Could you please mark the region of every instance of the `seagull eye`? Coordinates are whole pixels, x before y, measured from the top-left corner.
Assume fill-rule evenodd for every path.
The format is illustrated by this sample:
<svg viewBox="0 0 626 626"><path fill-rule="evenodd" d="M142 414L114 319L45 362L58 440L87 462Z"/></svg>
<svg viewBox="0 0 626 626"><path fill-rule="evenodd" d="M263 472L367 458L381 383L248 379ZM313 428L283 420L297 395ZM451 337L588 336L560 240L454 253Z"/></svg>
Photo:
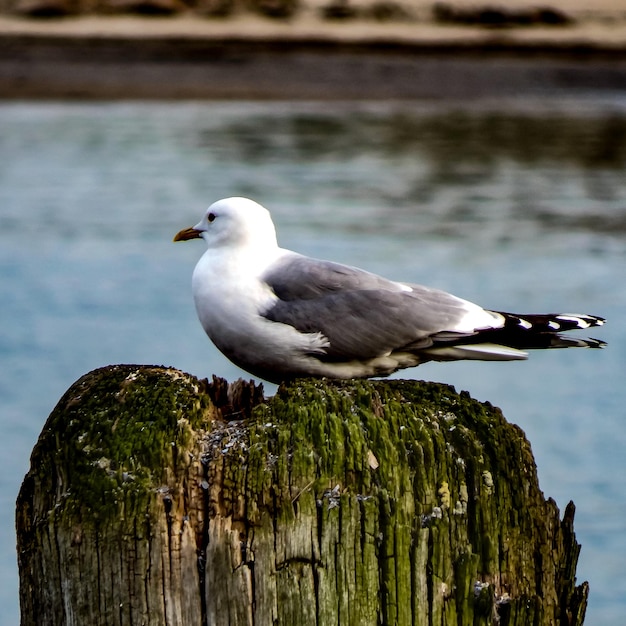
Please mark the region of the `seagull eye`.
<svg viewBox="0 0 626 626"><path fill-rule="evenodd" d="M213 213L209 213L207 217L207 218L209 222L213 222L216 218L216 215Z"/></svg>

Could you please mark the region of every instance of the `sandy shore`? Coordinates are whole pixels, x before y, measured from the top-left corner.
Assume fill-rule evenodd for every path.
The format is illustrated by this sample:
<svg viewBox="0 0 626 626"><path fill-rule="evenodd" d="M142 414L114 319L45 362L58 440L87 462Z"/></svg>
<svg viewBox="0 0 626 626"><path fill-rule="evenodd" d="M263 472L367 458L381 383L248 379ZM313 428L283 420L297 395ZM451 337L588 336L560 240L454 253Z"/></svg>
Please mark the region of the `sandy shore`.
<svg viewBox="0 0 626 626"><path fill-rule="evenodd" d="M226 19L211 19L186 13L172 17L88 16L46 20L9 16L0 17L0 98L413 98L514 96L522 94L568 93L602 89L626 90L626 11L617 0L600 0L590 11L580 0L563 0L557 6L575 19L569 25L496 28L435 23L424 4L414 6L411 20L382 22L363 19L329 21L311 8L286 22L242 12Z"/></svg>

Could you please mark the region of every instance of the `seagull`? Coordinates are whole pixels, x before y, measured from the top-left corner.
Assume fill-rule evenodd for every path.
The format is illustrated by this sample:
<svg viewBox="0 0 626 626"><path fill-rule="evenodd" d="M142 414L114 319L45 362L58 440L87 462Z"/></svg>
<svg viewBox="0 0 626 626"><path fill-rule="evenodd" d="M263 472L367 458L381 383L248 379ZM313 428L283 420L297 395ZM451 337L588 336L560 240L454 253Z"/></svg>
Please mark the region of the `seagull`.
<svg viewBox="0 0 626 626"><path fill-rule="evenodd" d="M515 314L490 310L440 290L411 283L394 281L358 268L310 257L279 247L274 224L268 210L254 201L243 197L232 197L217 201L208 208L199 223L175 234L174 242L203 238L208 248L195 267L192 279L192 288L197 314L204 330L218 349L236 365L257 377L276 383L300 377L357 378L379 377L430 361L483 360L505 361L527 359L526 349L581 347L599 348L606 344L600 340L564 337L561 332L604 325L604 318L582 314Z"/></svg>

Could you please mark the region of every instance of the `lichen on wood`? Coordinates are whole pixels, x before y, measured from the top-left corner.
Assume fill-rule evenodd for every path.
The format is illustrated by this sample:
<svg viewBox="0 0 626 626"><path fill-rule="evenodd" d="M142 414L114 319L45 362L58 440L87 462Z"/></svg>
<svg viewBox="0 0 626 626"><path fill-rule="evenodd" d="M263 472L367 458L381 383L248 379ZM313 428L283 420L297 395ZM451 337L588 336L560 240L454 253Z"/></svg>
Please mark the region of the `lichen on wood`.
<svg viewBox="0 0 626 626"><path fill-rule="evenodd" d="M49 418L35 448L17 504L18 551L22 626L78 624L285 625L583 624L588 590L586 583L576 587L575 571L579 550L573 530L574 504L569 504L561 521L557 505L540 492L531 448L521 429L506 422L499 410L444 385L412 381L348 381L300 380L280 387L273 398L263 399L262 389L241 381L230 386L219 378L210 383L172 369L140 366L113 366L88 373L68 390Z"/></svg>

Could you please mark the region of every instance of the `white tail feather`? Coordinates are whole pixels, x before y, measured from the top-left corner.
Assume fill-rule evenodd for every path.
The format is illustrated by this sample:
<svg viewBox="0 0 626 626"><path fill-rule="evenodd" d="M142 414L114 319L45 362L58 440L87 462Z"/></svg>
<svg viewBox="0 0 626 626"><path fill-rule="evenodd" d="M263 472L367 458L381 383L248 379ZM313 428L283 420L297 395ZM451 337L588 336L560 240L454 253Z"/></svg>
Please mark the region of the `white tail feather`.
<svg viewBox="0 0 626 626"><path fill-rule="evenodd" d="M514 348L490 343L476 344L436 347L421 351L430 355L436 360L456 360L463 359L495 361L523 360L528 358L528 353Z"/></svg>

